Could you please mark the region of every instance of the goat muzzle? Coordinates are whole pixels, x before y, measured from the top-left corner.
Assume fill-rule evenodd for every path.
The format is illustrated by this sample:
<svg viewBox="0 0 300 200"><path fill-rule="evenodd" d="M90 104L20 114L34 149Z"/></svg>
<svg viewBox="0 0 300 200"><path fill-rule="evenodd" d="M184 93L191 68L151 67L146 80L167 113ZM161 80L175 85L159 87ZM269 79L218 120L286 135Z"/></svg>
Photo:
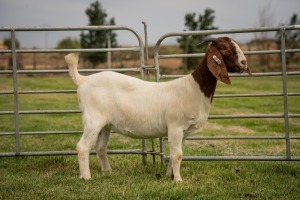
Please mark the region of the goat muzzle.
<svg viewBox="0 0 300 200"><path fill-rule="evenodd" d="M249 76L252 76L252 74L249 68L246 66L247 67L243 70L248 73Z"/></svg>
<svg viewBox="0 0 300 200"><path fill-rule="evenodd" d="M247 72L249 76L252 76L252 74L249 68L246 66L242 68L236 66L235 68L235 72L240 73Z"/></svg>

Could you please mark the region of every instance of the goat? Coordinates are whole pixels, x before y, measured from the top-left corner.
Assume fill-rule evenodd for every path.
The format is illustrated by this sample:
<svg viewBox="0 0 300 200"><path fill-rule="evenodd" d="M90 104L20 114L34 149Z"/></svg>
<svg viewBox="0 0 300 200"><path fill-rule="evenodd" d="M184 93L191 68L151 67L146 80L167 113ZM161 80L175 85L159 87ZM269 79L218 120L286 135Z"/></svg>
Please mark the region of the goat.
<svg viewBox="0 0 300 200"><path fill-rule="evenodd" d="M168 136L168 140L170 149L170 159L167 170L167 176L173 176L175 182L183 181L180 175L180 166L182 159L182 144L185 138L190 134L201 130L207 120L211 104L218 80L227 84L232 84L227 72L241 72L245 71L250 75L252 74L247 66L246 59L242 51L233 39L225 37L214 39L214 37L203 42L209 42L204 58L194 72L182 78L167 82L159 83L149 82L125 75L108 71L85 76L80 75L77 70L78 60L77 54L72 53L64 56L69 68L70 75L75 83L78 87L77 94L84 127L84 131L82 136L76 147L78 154L80 173L80 178L87 179L91 178L89 166L89 152L94 145L99 160L102 171L110 171L111 167L108 161L107 154L107 146L111 130L126 136L134 138L156 138Z"/></svg>

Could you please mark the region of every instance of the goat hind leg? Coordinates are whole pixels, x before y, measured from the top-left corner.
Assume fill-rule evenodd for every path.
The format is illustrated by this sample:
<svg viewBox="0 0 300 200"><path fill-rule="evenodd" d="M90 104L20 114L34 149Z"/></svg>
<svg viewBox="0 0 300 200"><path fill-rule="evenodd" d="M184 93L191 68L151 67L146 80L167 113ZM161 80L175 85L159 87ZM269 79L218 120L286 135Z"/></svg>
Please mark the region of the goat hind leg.
<svg viewBox="0 0 300 200"><path fill-rule="evenodd" d="M85 123L84 132L80 140L77 144L76 150L77 148L79 166L80 172L80 178L84 179L86 180L91 178L90 170L89 165L89 154L92 147L94 146L97 139L99 133L102 127L100 124L86 125Z"/></svg>
<svg viewBox="0 0 300 200"><path fill-rule="evenodd" d="M108 160L107 155L107 145L109 140L110 134L110 129L108 128L104 128L100 133L97 140L96 147L96 152L99 159L100 166L103 172L104 171L111 171L111 167Z"/></svg>
<svg viewBox="0 0 300 200"><path fill-rule="evenodd" d="M170 159L168 164L167 171L166 175L170 177L174 176L173 175L172 164L172 159Z"/></svg>

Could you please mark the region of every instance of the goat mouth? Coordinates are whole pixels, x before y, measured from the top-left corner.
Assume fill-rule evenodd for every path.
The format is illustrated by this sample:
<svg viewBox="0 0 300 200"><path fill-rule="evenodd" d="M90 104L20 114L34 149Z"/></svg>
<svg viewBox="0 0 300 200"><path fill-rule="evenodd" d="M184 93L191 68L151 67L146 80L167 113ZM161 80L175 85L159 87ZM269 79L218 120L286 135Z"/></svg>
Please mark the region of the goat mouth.
<svg viewBox="0 0 300 200"><path fill-rule="evenodd" d="M235 66L235 72L239 73L243 73L245 69L237 66Z"/></svg>
<svg viewBox="0 0 300 200"><path fill-rule="evenodd" d="M247 72L249 76L252 76L252 74L249 68L247 66L244 70L243 68L243 71Z"/></svg>
<svg viewBox="0 0 300 200"><path fill-rule="evenodd" d="M252 76L252 74L249 68L247 66L243 68L235 67L235 71L239 73L243 73L244 72L248 73L249 76Z"/></svg>

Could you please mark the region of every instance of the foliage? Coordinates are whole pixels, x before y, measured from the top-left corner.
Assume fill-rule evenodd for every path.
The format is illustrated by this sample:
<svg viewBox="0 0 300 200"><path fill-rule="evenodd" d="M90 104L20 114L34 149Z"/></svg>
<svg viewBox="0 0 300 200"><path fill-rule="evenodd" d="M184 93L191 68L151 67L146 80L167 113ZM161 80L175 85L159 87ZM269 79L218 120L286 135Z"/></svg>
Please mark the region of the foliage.
<svg viewBox="0 0 300 200"><path fill-rule="evenodd" d="M8 49L12 49L12 42L11 38L5 38L3 41L4 47L5 45ZM8 61L10 67L12 70L13 63L12 59L12 55L10 54ZM18 39L15 40L16 49L19 49L20 47L20 43ZM22 69L22 65L19 63L18 63L19 67L19 69ZM18 60L16 61L18 62Z"/></svg>
<svg viewBox="0 0 300 200"><path fill-rule="evenodd" d="M203 15L201 14L198 15L198 19L196 19L196 13L190 13L186 14L185 19L185 26L189 31L202 30L210 30L219 29L213 25L215 17L214 14L215 11L211 9L206 9ZM200 47L196 45L199 44L206 37L203 35L194 35L190 36L183 36L177 40L180 45L180 48L186 53L191 53L200 52ZM187 69L192 69L196 67L198 63L198 59L196 58L188 58L187 61Z"/></svg>
<svg viewBox="0 0 300 200"><path fill-rule="evenodd" d="M3 44L9 49L11 49L12 41L10 38L6 38L3 40ZM15 41L16 43L16 47L17 49L20 48L20 44L19 40L16 39Z"/></svg>
<svg viewBox="0 0 300 200"><path fill-rule="evenodd" d="M293 31L286 31L285 33L286 45L286 49L294 49L298 47L299 47L300 39L300 32L299 30L295 30ZM297 14L293 14L288 25L295 25L297 24L299 19ZM287 53L286 55L287 63L289 63L293 60L296 53ZM280 48L281 44L281 34L279 30L276 34L277 43L279 48ZM282 25L284 25L283 23Z"/></svg>
<svg viewBox="0 0 300 200"><path fill-rule="evenodd" d="M116 34L111 31L102 31L88 30L90 31L82 32L80 36L81 38L80 40L82 49L83 48L107 48L108 46L108 38L110 39L111 43L111 47L115 47L117 45ZM107 20L107 14L106 12L102 7L99 1L95 1L97 2L92 3L88 9L86 9L86 13L89 19L89 26L111 25L115 25L115 20L116 19L112 18L108 21ZM104 53L99 53L95 52L97 53L82 53L83 56L92 63L93 67L100 62L104 62L106 59L106 54Z"/></svg>
<svg viewBox="0 0 300 200"><path fill-rule="evenodd" d="M78 39L69 37L67 37L65 38L60 41L59 42L56 48L59 49L76 49L81 47L80 42Z"/></svg>
<svg viewBox="0 0 300 200"><path fill-rule="evenodd" d="M258 22L257 26L260 27L272 27L274 23L274 15L272 11L271 6L271 5L267 3L258 9ZM254 32L255 39L258 50L268 50L271 48L271 44L272 44L270 39L271 37L271 32L265 31L263 32ZM265 71L269 71L271 67L270 62L271 62L271 58L270 54L259 54L258 56L259 60L259 64L263 67Z"/></svg>

